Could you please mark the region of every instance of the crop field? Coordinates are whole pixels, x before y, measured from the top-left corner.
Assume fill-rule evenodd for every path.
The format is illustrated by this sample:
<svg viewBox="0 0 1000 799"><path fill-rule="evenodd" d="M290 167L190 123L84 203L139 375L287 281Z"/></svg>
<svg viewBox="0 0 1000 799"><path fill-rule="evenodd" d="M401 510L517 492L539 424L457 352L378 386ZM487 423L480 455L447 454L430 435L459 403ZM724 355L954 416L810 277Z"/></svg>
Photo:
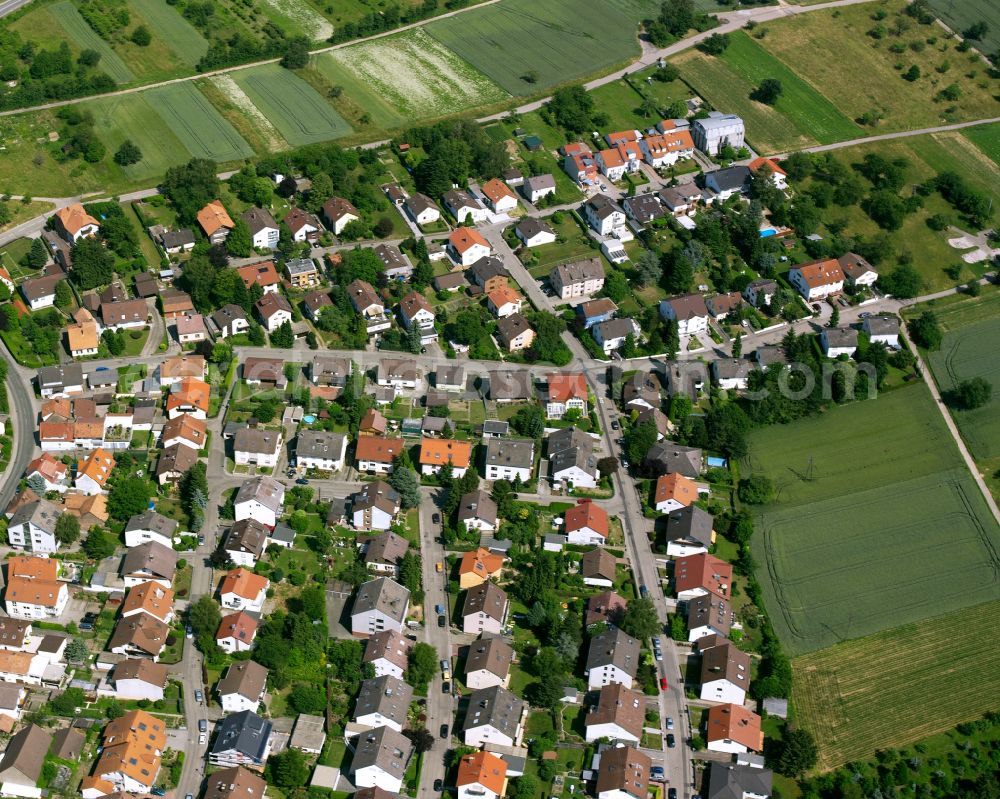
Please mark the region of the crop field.
<svg viewBox="0 0 1000 799"><path fill-rule="evenodd" d="M426 25L426 31L514 95L527 95L548 87L607 71L612 66L639 54L637 28L640 20L654 15L660 4L654 0L594 0L584 3L573 0L511 0ZM533 72L534 83L524 79Z"/></svg>
<svg viewBox="0 0 1000 799"><path fill-rule="evenodd" d="M813 733L819 749L818 769L827 770L853 760L870 757L878 750L898 748L980 716L1000 704L1000 669L991 667L997 644L997 623L1000 601L963 609L828 648L793 660L793 700L798 721Z"/></svg>
<svg viewBox="0 0 1000 799"><path fill-rule="evenodd" d="M258 151L274 151L288 148L288 144L281 135L228 74L221 74L197 83L198 87L212 103L237 129L246 140Z"/></svg>
<svg viewBox="0 0 1000 799"><path fill-rule="evenodd" d="M342 137L352 132L350 125L307 83L293 73L274 64L232 72L231 77L250 100L280 133L289 144L296 146L314 143Z"/></svg>
<svg viewBox="0 0 1000 799"><path fill-rule="evenodd" d="M717 58L692 50L676 60L684 78L715 107L742 114L747 122L748 137L758 150L773 152L814 144L830 143L863 135L859 126L846 117L828 100L742 31L730 34L731 43L722 56ZM751 100L749 95L766 78L778 78L784 90L775 105L770 106Z"/></svg>
<svg viewBox="0 0 1000 799"><path fill-rule="evenodd" d="M130 3L147 23L181 60L190 67L194 67L207 51L209 42L173 7L160 0L130 0Z"/></svg>
<svg viewBox="0 0 1000 799"><path fill-rule="evenodd" d="M899 0L883 0L879 2L819 11L767 23L762 46L825 97L850 119L856 119L870 110L879 110L883 118L873 132L904 130L1000 115L996 79L989 78L978 53L961 53L956 50L957 42L946 37L938 26L921 26L899 13L904 4ZM957 100L934 100L938 92L954 83L960 94ZM914 65L921 75L911 83L900 75ZM881 40L868 34L880 24L884 30ZM879 9L888 15L879 24L872 17ZM894 33L899 24L907 29ZM892 52L893 46L903 52Z"/></svg>
<svg viewBox="0 0 1000 799"><path fill-rule="evenodd" d="M122 170L132 180L155 180L162 176L168 167L184 161L189 157L188 150L182 142L171 130L157 111L147 99L149 92L140 92L90 101L82 106L93 113L96 130L110 152L114 152L126 138L138 144L143 156L141 161Z"/></svg>
<svg viewBox="0 0 1000 799"><path fill-rule="evenodd" d="M398 127L418 119L444 116L511 99L509 94L422 29L414 29L404 33L354 45L324 54L316 59L319 71L335 85L346 86L353 99L366 108L380 126L388 128Z"/></svg>
<svg viewBox="0 0 1000 799"><path fill-rule="evenodd" d="M971 141L1000 168L1000 122L987 125L978 126L965 129L962 134Z"/></svg>
<svg viewBox="0 0 1000 799"><path fill-rule="evenodd" d="M263 0L263 4L267 9L267 16L287 32L292 35L303 35L316 42L325 41L333 32L333 25L325 18L312 8L306 0Z"/></svg>
<svg viewBox="0 0 1000 799"><path fill-rule="evenodd" d="M155 109L164 122L192 155L221 162L239 160L252 155L252 149L233 127L190 82L155 88L143 93L147 102ZM183 162L186 157L174 158L175 163Z"/></svg>
<svg viewBox="0 0 1000 799"><path fill-rule="evenodd" d="M929 362L940 389L946 392L961 381L982 376L994 386L992 400L982 407L969 411L956 411L952 414L972 455L978 460L1000 457L1000 354L996 347L1000 339L1000 293L995 292L975 299L967 299L935 312L945 332L940 350L930 353Z"/></svg>
<svg viewBox="0 0 1000 799"><path fill-rule="evenodd" d="M995 0L938 0L929 0L930 7L946 25L959 34L975 22L984 21L989 25L988 31L983 41L974 43L981 52L988 55L996 52L1000 47L1000 2Z"/></svg>
<svg viewBox="0 0 1000 799"><path fill-rule="evenodd" d="M102 55L98 66L117 83L124 84L133 81L136 77L125 63L100 36L95 33L72 4L66 0L51 5L48 10L58 21L68 35L82 49L91 49Z"/></svg>
<svg viewBox="0 0 1000 799"><path fill-rule="evenodd" d="M750 470L773 478L778 489L777 502L762 509L753 551L760 566L758 573L775 628L789 653L796 655L976 603L1000 599L1000 533L924 385L916 385L884 394L876 399L835 408L821 416L755 432L750 439ZM954 591L956 577L964 590Z"/></svg>

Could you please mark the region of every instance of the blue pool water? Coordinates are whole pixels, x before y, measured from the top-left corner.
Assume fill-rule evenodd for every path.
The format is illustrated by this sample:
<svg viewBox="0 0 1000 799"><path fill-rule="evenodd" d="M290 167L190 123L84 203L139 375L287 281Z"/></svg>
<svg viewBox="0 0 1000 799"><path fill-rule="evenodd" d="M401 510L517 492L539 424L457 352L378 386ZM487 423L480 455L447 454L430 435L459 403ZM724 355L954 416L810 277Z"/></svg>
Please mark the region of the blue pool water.
<svg viewBox="0 0 1000 799"><path fill-rule="evenodd" d="M303 421L308 424L309 424L313 423L316 419L315 415L304 415L303 417Z"/></svg>
<svg viewBox="0 0 1000 799"><path fill-rule="evenodd" d="M772 237L775 236L777 231L773 228L767 228L759 231L759 237L762 238Z"/></svg>

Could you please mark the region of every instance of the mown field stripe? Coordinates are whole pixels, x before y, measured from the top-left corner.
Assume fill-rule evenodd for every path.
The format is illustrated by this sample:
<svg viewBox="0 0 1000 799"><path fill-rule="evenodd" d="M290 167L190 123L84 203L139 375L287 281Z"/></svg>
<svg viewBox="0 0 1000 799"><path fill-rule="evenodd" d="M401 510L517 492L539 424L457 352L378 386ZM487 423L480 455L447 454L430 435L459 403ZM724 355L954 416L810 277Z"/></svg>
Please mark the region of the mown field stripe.
<svg viewBox="0 0 1000 799"><path fill-rule="evenodd" d="M208 42L193 25L183 18L174 6L169 5L162 0L130 0L131 4L162 40L188 65L194 67L208 50Z"/></svg>
<svg viewBox="0 0 1000 799"><path fill-rule="evenodd" d="M59 22L66 32L81 48L94 50L101 55L99 67L109 75L116 83L123 84L132 82L135 78L133 73L118 55L88 24L73 5L67 0L49 6L49 11Z"/></svg>
<svg viewBox="0 0 1000 799"><path fill-rule="evenodd" d="M1000 167L1000 122L989 125L977 126L963 130L962 133L971 141L988 157Z"/></svg>
<svg viewBox="0 0 1000 799"><path fill-rule="evenodd" d="M223 162L238 160L251 156L254 151L232 126L191 83L186 82L153 89L146 93L147 100L166 124L195 156Z"/></svg>
<svg viewBox="0 0 1000 799"><path fill-rule="evenodd" d="M1000 612L1000 601L971 607L838 645L793 659L793 699L797 721L813 733L819 748L819 769L825 770L872 755L877 751L898 748L976 717L1000 704L1000 669L991 668L999 638L996 621Z"/></svg>

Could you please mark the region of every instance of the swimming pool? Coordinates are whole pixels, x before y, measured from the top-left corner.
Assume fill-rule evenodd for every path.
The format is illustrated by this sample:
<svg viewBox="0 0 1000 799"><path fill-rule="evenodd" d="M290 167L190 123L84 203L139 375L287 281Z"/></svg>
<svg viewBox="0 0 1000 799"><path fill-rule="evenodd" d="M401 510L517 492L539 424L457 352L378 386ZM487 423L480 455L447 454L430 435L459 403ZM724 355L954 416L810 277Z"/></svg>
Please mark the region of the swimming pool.
<svg viewBox="0 0 1000 799"><path fill-rule="evenodd" d="M775 236L777 234L777 230L772 227L760 229L759 234L759 238L766 238Z"/></svg>
<svg viewBox="0 0 1000 799"><path fill-rule="evenodd" d="M316 416L309 414L302 417L303 422L308 424L312 424L316 420Z"/></svg>

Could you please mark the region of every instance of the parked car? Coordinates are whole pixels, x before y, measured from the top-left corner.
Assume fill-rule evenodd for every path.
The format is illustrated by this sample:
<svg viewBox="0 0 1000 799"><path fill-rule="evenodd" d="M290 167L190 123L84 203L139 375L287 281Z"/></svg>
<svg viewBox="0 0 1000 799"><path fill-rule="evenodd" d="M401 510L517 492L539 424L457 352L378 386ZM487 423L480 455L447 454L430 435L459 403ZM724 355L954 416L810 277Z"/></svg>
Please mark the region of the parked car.
<svg viewBox="0 0 1000 799"><path fill-rule="evenodd" d="M436 513L435 512L432 516L432 522L435 524L440 524L441 522L441 518L440 514Z"/></svg>
<svg viewBox="0 0 1000 799"><path fill-rule="evenodd" d="M200 746L205 744L207 740L207 736L204 732L199 735L199 742Z"/></svg>
<svg viewBox="0 0 1000 799"><path fill-rule="evenodd" d="M198 726L199 732L203 733L207 733L207 719L198 719Z"/></svg>
<svg viewBox="0 0 1000 799"><path fill-rule="evenodd" d="M199 703L203 703L203 692L199 689L195 689L194 693L196 701Z"/></svg>
<svg viewBox="0 0 1000 799"><path fill-rule="evenodd" d="M439 615L438 618L437 622L438 626L442 628L446 627L446 619L444 615Z"/></svg>
<svg viewBox="0 0 1000 799"><path fill-rule="evenodd" d="M665 781L665 772L663 767L659 766L653 766L650 770L650 779L656 781Z"/></svg>
<svg viewBox="0 0 1000 799"><path fill-rule="evenodd" d="M672 787L668 789L668 799L677 799L678 793L676 788Z"/></svg>
<svg viewBox="0 0 1000 799"><path fill-rule="evenodd" d="M645 585L640 585L640 594L642 598L647 598L648 596L648 590Z"/></svg>
<svg viewBox="0 0 1000 799"><path fill-rule="evenodd" d="M309 480L305 478L300 478L295 481L297 485L307 485L309 484Z"/></svg>
<svg viewBox="0 0 1000 799"><path fill-rule="evenodd" d="M666 719L666 728L668 731L674 729L674 722L672 718L668 716Z"/></svg>
<svg viewBox="0 0 1000 799"><path fill-rule="evenodd" d="M662 651L659 647L654 647L653 651L654 653L654 659L659 662L663 660Z"/></svg>
<svg viewBox="0 0 1000 799"><path fill-rule="evenodd" d="M433 787L436 792L441 792L443 788L443 781L439 778L434 781Z"/></svg>
<svg viewBox="0 0 1000 799"><path fill-rule="evenodd" d="M166 796L166 790L161 787L155 787L149 792L153 795L158 796Z"/></svg>
<svg viewBox="0 0 1000 799"><path fill-rule="evenodd" d="M449 736L449 728L447 724L442 724L440 727L440 737L443 739L447 739Z"/></svg>
<svg viewBox="0 0 1000 799"><path fill-rule="evenodd" d="M668 690L668 685L667 678L661 677L659 682L661 690L665 691Z"/></svg>
<svg viewBox="0 0 1000 799"><path fill-rule="evenodd" d="M442 693L447 694L451 692L451 687L450 682L446 681L442 681Z"/></svg>
<svg viewBox="0 0 1000 799"><path fill-rule="evenodd" d="M445 609L443 605L441 604L436 604L435 607L435 612L438 614L443 614L445 613Z"/></svg>
<svg viewBox="0 0 1000 799"><path fill-rule="evenodd" d="M435 565L436 572L439 573L443 572L443 563L439 561Z"/></svg>
<svg viewBox="0 0 1000 799"><path fill-rule="evenodd" d="M668 748L676 748L676 741L675 737L672 733L668 733L666 737L667 743Z"/></svg>
<svg viewBox="0 0 1000 799"><path fill-rule="evenodd" d="M616 431L620 429L620 427L619 423L615 420L614 419L611 423L611 425L612 429Z"/></svg>

